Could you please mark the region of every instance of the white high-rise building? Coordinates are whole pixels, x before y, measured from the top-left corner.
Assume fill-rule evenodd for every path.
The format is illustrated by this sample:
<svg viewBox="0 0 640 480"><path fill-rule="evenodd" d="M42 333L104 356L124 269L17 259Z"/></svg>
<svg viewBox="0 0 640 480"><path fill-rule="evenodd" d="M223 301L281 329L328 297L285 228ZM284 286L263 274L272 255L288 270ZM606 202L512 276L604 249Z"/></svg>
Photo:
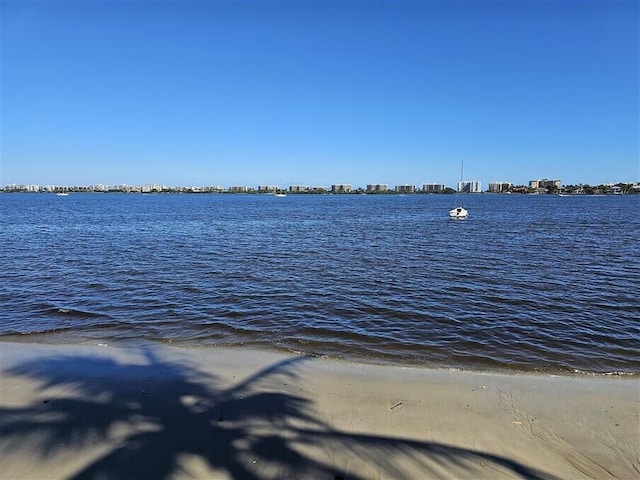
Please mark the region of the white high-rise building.
<svg viewBox="0 0 640 480"><path fill-rule="evenodd" d="M458 191L465 193L481 193L481 181L463 181L458 183Z"/></svg>

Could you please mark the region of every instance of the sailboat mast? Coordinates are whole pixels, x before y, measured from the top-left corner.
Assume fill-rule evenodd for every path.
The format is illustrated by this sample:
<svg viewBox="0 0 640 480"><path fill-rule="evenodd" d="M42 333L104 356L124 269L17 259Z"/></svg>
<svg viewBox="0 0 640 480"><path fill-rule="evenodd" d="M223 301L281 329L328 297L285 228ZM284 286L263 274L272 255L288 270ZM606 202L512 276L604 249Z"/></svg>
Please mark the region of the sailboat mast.
<svg viewBox="0 0 640 480"><path fill-rule="evenodd" d="M463 179L463 170L464 162L462 159L461 167L460 182L458 183L456 191L459 193L461 192Z"/></svg>
<svg viewBox="0 0 640 480"><path fill-rule="evenodd" d="M458 184L457 192L455 196L456 198L456 204L455 208L449 211L450 218L461 219L466 219L468 215L468 211L463 207L462 196L463 172L464 166L464 162L462 159L461 164L460 182Z"/></svg>

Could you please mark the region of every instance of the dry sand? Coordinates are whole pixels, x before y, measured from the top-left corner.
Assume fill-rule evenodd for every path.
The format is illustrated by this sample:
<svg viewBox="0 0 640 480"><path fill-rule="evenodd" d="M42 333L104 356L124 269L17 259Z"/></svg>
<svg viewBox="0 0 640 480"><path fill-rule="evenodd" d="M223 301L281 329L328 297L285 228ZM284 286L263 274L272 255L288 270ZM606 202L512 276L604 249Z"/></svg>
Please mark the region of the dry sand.
<svg viewBox="0 0 640 480"><path fill-rule="evenodd" d="M640 478L640 390L637 378L569 377L497 374L351 364L331 360L241 349L148 347L139 349L92 346L59 346L0 343L1 366L0 405L0 478L236 478L240 479L509 478Z"/></svg>

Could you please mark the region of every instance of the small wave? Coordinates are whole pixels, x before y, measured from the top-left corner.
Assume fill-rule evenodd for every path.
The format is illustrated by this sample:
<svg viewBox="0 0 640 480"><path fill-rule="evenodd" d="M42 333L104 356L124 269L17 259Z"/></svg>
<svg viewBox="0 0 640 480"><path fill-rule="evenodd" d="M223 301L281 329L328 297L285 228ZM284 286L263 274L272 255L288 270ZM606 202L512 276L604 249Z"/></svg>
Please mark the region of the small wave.
<svg viewBox="0 0 640 480"><path fill-rule="evenodd" d="M37 340L44 340L48 335L63 334L69 334L77 331L77 326L69 326L67 327L38 328L36 328L26 331L7 331L0 334L0 339L5 340L10 340L14 338L25 338L32 337Z"/></svg>
<svg viewBox="0 0 640 480"><path fill-rule="evenodd" d="M574 369L573 374L598 377L606 376L604 377L634 377L639 374L632 372L619 371L603 372L596 372Z"/></svg>
<svg viewBox="0 0 640 480"><path fill-rule="evenodd" d="M46 313L53 315L75 318L98 318L106 316L99 313L72 308L60 307L61 308L54 307L48 308Z"/></svg>

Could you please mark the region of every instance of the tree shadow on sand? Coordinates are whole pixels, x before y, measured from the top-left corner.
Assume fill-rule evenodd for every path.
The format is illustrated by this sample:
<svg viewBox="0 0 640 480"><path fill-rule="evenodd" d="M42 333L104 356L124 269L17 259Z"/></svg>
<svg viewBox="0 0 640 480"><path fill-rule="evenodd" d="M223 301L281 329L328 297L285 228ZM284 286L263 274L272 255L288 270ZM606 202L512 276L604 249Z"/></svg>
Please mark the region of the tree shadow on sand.
<svg viewBox="0 0 640 480"><path fill-rule="evenodd" d="M409 471L421 471L423 478L448 476L479 477L495 476L546 479L554 477L503 457L442 444L339 431L313 414L312 402L306 398L277 390L276 385L294 384L299 377L299 367L306 357L296 357L276 363L233 385L223 386L219 379L190 365L161 359L151 348L142 352L141 362L119 363L110 358L93 356L63 356L22 363L5 373L39 382L43 389L53 388L56 393L50 398L38 398L25 407L0 407L0 445L5 454L27 448L43 461L61 453L78 450L93 453L80 455L89 463L81 464L69 476L78 479L111 478L148 478L159 479L195 475L188 465L204 465L210 474L240 479L293 478L357 479L370 477L373 471L386 478L406 478Z"/></svg>

